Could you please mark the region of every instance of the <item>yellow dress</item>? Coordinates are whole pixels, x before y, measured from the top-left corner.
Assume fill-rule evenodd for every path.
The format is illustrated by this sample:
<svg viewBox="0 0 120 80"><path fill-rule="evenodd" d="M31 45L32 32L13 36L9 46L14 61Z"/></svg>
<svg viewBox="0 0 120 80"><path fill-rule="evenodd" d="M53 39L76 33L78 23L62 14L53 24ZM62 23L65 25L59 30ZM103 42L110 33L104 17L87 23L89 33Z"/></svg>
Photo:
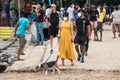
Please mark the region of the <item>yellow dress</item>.
<svg viewBox="0 0 120 80"><path fill-rule="evenodd" d="M74 60L75 58L75 56L73 46L71 39L72 39L71 30L71 25L70 21L66 21L68 22L62 22L60 28L61 28L60 32L60 36L59 49L59 54L60 52L59 57L62 58L66 59L70 59Z"/></svg>

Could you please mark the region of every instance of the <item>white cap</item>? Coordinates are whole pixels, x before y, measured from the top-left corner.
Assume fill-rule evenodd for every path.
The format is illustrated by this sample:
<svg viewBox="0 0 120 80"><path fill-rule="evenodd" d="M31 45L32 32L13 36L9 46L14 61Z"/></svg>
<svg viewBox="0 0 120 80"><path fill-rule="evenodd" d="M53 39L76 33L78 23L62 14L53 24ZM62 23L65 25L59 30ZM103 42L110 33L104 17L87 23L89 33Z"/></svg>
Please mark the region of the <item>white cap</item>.
<svg viewBox="0 0 120 80"><path fill-rule="evenodd" d="M56 5L55 4L51 4L51 7L56 7Z"/></svg>

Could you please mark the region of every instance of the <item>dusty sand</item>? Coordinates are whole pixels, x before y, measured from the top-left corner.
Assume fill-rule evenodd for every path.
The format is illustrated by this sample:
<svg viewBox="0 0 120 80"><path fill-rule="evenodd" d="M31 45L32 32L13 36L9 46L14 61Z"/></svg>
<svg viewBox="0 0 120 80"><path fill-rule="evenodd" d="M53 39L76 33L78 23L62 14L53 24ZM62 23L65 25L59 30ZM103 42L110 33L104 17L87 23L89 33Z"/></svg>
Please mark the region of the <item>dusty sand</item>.
<svg viewBox="0 0 120 80"><path fill-rule="evenodd" d="M92 35L92 39L90 42L90 47L88 53L89 53L88 57L85 57L85 63L83 64L77 61L75 61L75 66L71 67L72 66L66 66L62 68L65 69L61 71L61 75L56 74L54 75L53 75L50 73L49 72L47 76L45 76L40 72L34 73L36 72L30 72L29 73L29 67L31 69L33 69L36 64L40 62L40 60L42 57L42 53L43 53L40 49L44 50L44 47L40 46L33 48L34 47L29 47L26 51L26 53L29 53L29 54L26 54L26 56L21 57L26 59L22 62L17 62L12 66L8 70L8 72L2 73L0 73L0 80L120 80L120 48L120 38L118 38L118 34L116 39L112 39L113 36L111 31L104 31L103 34L103 40L104 41L100 42L93 41L93 37ZM45 55L43 60L44 62L45 58L49 55L49 47L48 47ZM9 70L13 70L20 71L18 70L24 71L24 70L28 71L28 72L9 72ZM70 63L69 61L65 61L66 65L69 65ZM59 65L61 62L61 60L59 60L58 63ZM56 59L53 55L52 59ZM33 53L34 54L30 54L31 53L29 52ZM32 51L31 51L32 49L34 50ZM27 68L28 70L26 70ZM34 57L36 58L33 58Z"/></svg>
<svg viewBox="0 0 120 80"><path fill-rule="evenodd" d="M80 69L82 70L67 70L61 71L61 75L58 75L57 73L53 75L53 73L52 75L50 71L47 76L45 76L41 73L43 72L36 72L38 73L30 72L22 72L20 73L16 72L12 73L14 72L9 72L0 74L0 80L120 80L120 71L114 70L115 71L111 71L103 70L105 71L95 70L96 71L92 70L84 70Z"/></svg>

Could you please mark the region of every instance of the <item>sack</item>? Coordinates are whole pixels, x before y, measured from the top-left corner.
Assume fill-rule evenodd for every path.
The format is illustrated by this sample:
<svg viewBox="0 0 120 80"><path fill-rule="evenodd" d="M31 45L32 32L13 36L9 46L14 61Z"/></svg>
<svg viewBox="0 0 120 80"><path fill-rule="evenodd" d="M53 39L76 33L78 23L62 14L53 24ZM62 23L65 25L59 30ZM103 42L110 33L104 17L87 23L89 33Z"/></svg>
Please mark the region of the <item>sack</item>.
<svg viewBox="0 0 120 80"><path fill-rule="evenodd" d="M33 40L36 41L37 39L37 32L35 22L32 23L34 24L32 24L30 29L33 37Z"/></svg>

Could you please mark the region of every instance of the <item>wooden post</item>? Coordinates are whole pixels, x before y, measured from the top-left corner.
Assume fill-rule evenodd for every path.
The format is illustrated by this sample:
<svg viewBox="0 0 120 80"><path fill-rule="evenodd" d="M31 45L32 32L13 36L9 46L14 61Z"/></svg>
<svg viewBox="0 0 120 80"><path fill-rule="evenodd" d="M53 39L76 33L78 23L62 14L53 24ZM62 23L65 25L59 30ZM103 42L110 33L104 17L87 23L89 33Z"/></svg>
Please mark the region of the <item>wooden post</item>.
<svg viewBox="0 0 120 80"><path fill-rule="evenodd" d="M21 15L20 6L20 0L18 0L18 5L19 15L19 19Z"/></svg>

